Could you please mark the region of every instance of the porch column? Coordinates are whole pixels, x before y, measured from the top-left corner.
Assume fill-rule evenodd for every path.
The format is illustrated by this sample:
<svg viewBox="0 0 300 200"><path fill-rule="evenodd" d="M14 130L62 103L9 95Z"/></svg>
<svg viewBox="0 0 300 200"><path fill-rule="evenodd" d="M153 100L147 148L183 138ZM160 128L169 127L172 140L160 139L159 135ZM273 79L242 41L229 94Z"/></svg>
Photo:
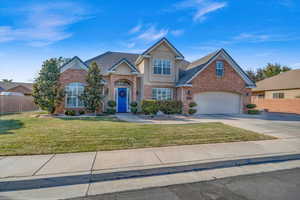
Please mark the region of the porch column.
<svg viewBox="0 0 300 200"><path fill-rule="evenodd" d="M133 82L132 89L132 101L136 101L137 97L136 99L137 85L137 78L138 77L134 76L132 78L132 84Z"/></svg>

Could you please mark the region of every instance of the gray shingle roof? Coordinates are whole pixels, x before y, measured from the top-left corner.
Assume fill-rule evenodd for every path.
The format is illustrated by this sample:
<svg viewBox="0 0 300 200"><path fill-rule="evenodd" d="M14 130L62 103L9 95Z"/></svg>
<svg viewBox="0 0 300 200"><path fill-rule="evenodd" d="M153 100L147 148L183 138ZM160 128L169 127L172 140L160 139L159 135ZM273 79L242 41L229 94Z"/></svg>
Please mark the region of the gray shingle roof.
<svg viewBox="0 0 300 200"><path fill-rule="evenodd" d="M187 70L183 71L181 71L178 83L177 82L177 86L185 84L188 84L188 81L199 71L212 59L222 50L218 50L203 57L193 62L188 65Z"/></svg>
<svg viewBox="0 0 300 200"><path fill-rule="evenodd" d="M127 53L119 52L113 52L109 51L100 55L85 61L85 64L89 66L92 62L96 62L99 67L100 67L103 74L107 74L110 68L119 62L123 59L125 59L129 62L134 66L136 65L134 64L136 60L140 54Z"/></svg>

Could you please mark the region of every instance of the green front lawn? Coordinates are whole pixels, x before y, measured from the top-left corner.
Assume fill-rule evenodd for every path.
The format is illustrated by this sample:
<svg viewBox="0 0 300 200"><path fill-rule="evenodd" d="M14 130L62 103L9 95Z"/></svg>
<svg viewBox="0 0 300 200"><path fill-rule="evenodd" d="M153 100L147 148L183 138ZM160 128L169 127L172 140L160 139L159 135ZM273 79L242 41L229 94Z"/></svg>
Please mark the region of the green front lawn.
<svg viewBox="0 0 300 200"><path fill-rule="evenodd" d="M4 115L0 117L0 155L46 154L53 153L78 152L105 150L128 149L133 148L156 147L178 145L229 142L258 140L275 139L272 137L218 123L210 123L175 125L142 124L122 122L114 118L106 117L101 117L74 119L42 118L31 117L33 113L24 113L22 114Z"/></svg>

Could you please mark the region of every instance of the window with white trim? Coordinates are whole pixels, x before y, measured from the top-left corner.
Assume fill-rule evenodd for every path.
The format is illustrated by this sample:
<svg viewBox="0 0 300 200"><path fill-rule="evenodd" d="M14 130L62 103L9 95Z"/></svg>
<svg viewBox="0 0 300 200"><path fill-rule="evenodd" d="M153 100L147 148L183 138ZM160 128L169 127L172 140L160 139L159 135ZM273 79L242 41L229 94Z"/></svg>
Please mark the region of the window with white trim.
<svg viewBox="0 0 300 200"><path fill-rule="evenodd" d="M152 88L152 98L156 100L172 100L172 95L173 91L172 88Z"/></svg>
<svg viewBox="0 0 300 200"><path fill-rule="evenodd" d="M217 61L216 64L216 76L218 77L222 77L224 74L224 63L221 61Z"/></svg>
<svg viewBox="0 0 300 200"><path fill-rule="evenodd" d="M83 101L80 98L84 91L84 84L78 82L74 82L69 84L65 87L66 95L66 107L69 108L79 108L84 107Z"/></svg>
<svg viewBox="0 0 300 200"><path fill-rule="evenodd" d="M154 59L153 68L153 74L157 74L170 75L171 73L171 62L170 60L162 59Z"/></svg>

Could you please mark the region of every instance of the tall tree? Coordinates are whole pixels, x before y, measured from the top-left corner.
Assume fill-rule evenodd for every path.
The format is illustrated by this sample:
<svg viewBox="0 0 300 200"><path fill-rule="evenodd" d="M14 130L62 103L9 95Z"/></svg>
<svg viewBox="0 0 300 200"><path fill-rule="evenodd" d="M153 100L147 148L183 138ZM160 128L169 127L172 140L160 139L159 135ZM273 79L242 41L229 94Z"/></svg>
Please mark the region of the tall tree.
<svg viewBox="0 0 300 200"><path fill-rule="evenodd" d="M292 69L286 66L283 66L277 63L273 64L272 63L268 63L264 68L258 68L255 72L251 70L246 71L246 72L251 79L256 82L259 81L263 80L263 79L271 77L279 74L283 72L285 72L290 70Z"/></svg>
<svg viewBox="0 0 300 200"><path fill-rule="evenodd" d="M7 83L12 83L13 81L13 79L2 79L2 82Z"/></svg>
<svg viewBox="0 0 300 200"><path fill-rule="evenodd" d="M64 91L60 86L59 80L60 74L60 66L66 61L65 59L60 57L61 58L52 58L45 61L44 61L41 69L38 76L35 80L33 87L33 92L34 102L43 110L47 111L52 114L55 112L55 108L60 104L64 96Z"/></svg>
<svg viewBox="0 0 300 200"><path fill-rule="evenodd" d="M102 96L103 90L103 78L100 72L100 69L94 61L89 68L86 80L87 84L85 87L82 97L81 97L87 110L91 112L95 112L100 109L100 107L102 104L103 94Z"/></svg>
<svg viewBox="0 0 300 200"><path fill-rule="evenodd" d="M250 79L255 82L256 80L256 73L255 72L251 70L247 70L246 72Z"/></svg>

